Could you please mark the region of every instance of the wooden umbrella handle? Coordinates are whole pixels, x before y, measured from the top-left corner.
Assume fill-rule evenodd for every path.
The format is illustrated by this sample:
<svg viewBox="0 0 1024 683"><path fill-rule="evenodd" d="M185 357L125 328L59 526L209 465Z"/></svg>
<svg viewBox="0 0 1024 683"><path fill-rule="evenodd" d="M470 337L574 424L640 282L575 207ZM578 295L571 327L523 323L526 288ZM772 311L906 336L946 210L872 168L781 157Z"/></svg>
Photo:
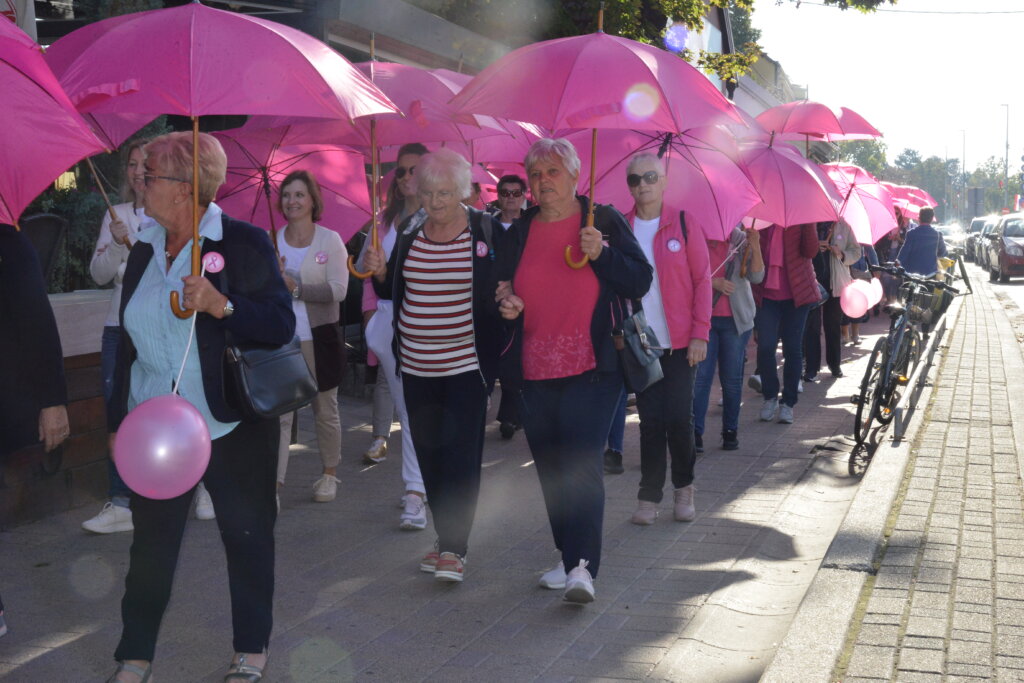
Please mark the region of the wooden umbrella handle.
<svg viewBox="0 0 1024 683"><path fill-rule="evenodd" d="M193 238L191 252L191 275L195 276L201 274L201 248L199 242L199 205L198 190L199 168L199 139L198 118L193 116L193 176L192 180L193 200ZM176 289L170 293L170 306L175 316L180 319L186 319L192 316L195 311L181 307L179 299L179 294Z"/></svg>

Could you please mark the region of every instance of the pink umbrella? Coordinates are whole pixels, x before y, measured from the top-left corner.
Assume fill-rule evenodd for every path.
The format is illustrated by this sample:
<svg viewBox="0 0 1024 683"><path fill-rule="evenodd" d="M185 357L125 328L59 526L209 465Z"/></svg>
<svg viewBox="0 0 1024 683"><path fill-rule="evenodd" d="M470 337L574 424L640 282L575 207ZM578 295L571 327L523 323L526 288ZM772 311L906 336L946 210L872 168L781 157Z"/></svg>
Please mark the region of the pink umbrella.
<svg viewBox="0 0 1024 683"><path fill-rule="evenodd" d="M893 207L892 194L869 173L858 166L845 164L823 164L822 167L843 197L843 202L840 207L840 215L850 226L856 239L863 244L873 244L898 226Z"/></svg>
<svg viewBox="0 0 1024 683"><path fill-rule="evenodd" d="M843 199L836 190L834 185L817 165L803 157L795 147L785 143L775 143L771 138L768 143L761 141L749 141L740 143L740 158L764 203L752 207L746 214L753 219L763 221L762 227L766 228L771 224L790 226L821 221L838 220L838 208Z"/></svg>
<svg viewBox="0 0 1024 683"><path fill-rule="evenodd" d="M319 183L324 202L324 209L320 224L340 234L345 242L370 218L370 199L362 154L349 148L326 145L279 146L273 136L238 132L234 134L214 133L221 141L228 156L227 177L217 196L217 202L227 213L276 231L277 189L282 181L291 171L304 170L311 172Z"/></svg>
<svg viewBox="0 0 1024 683"><path fill-rule="evenodd" d="M17 219L28 204L62 172L83 158L104 150L104 146L77 112L44 60L39 46L11 22L0 20L0 87L4 103L0 117L0 206L0 222L17 225Z"/></svg>
<svg viewBox="0 0 1024 683"><path fill-rule="evenodd" d="M395 105L343 58L321 42L297 30L251 16L216 10L195 2L183 6L119 16L90 24L58 40L49 50L48 59L79 111L95 114L179 114L193 117L193 141L198 146L198 116L212 114L264 114L355 119L362 116L397 111ZM198 234L198 155L194 152L192 274L200 273L200 250ZM192 314L179 307L177 291L171 293L171 308L180 319Z"/></svg>
<svg viewBox="0 0 1024 683"><path fill-rule="evenodd" d="M593 200L613 204L625 213L634 203L626 182L626 169L631 158L642 151L660 155L666 165L667 177L665 201L692 214L704 228L708 239L727 239L733 229L753 206L761 202L761 198L738 161L737 145L725 131L715 128L701 128L677 135L645 133L640 131L599 130L599 152L597 160L597 179ZM581 163L590 163L584 131L567 135L581 151ZM581 193L586 191L586 181L582 178L578 187Z"/></svg>
<svg viewBox="0 0 1024 683"><path fill-rule="evenodd" d="M883 134L865 120L862 116L847 108L841 106L839 114L825 104L806 100L787 103L773 107L759 114L756 119L766 130L774 132L783 139L806 137L823 138L830 141L880 138Z"/></svg>

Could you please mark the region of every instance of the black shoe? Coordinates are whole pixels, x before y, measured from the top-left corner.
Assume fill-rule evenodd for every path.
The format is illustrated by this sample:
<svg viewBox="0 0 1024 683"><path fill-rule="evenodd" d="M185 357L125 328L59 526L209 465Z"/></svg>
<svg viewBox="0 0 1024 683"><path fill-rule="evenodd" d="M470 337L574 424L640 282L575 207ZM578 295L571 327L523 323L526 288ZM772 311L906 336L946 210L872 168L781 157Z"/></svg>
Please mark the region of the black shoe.
<svg viewBox="0 0 1024 683"><path fill-rule="evenodd" d="M699 454L704 453L703 440L702 435L694 433L694 437L695 447L695 452Z"/></svg>
<svg viewBox="0 0 1024 683"><path fill-rule="evenodd" d="M831 370L831 375L832 373L833 378L838 379L844 377L844 373L838 368L836 368Z"/></svg>
<svg viewBox="0 0 1024 683"><path fill-rule="evenodd" d="M605 474L621 474L624 472L624 468L622 464L622 453L609 448L605 450L603 464Z"/></svg>
<svg viewBox="0 0 1024 683"><path fill-rule="evenodd" d="M802 380L807 383L812 383L816 382L818 377L817 373L812 374L810 373L806 373L802 376Z"/></svg>
<svg viewBox="0 0 1024 683"><path fill-rule="evenodd" d="M722 450L737 450L739 445L738 438L736 430L723 430L722 435Z"/></svg>
<svg viewBox="0 0 1024 683"><path fill-rule="evenodd" d="M509 422L501 422L499 429L502 440L508 440L512 438L518 427L516 424Z"/></svg>

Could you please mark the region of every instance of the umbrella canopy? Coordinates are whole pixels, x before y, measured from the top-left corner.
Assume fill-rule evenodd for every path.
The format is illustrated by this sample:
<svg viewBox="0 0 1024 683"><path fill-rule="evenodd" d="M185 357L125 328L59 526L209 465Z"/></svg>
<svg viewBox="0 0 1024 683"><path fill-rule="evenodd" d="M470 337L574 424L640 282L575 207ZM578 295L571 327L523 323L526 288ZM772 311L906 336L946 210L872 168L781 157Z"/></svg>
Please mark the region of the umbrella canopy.
<svg viewBox="0 0 1024 683"><path fill-rule="evenodd" d="M884 187L869 173L858 166L845 164L823 164L822 167L843 197L843 202L840 207L840 215L849 224L856 239L863 244L873 244L897 226L897 222L893 207L893 198L889 191Z"/></svg>
<svg viewBox="0 0 1024 683"><path fill-rule="evenodd" d="M737 146L728 133L718 128L701 128L677 135L614 130L598 132L597 178L594 201L613 204L624 213L635 203L626 184L627 167L631 158L642 151L659 155L665 163L667 178L664 200L667 204L687 211L700 223L709 239L726 239L733 229L753 206L761 202L761 198L739 163ZM588 133L574 133L567 136L580 148L581 162L585 165L590 162ZM582 193L587 191L585 178L581 179L578 190Z"/></svg>
<svg viewBox="0 0 1024 683"><path fill-rule="evenodd" d="M770 140L767 144L763 141L747 141L740 144L740 159L764 203L752 207L747 213L749 217L764 222L763 227L773 224L788 226L838 219L838 208L843 198L838 193L835 186L818 166L805 158L791 145Z"/></svg>
<svg viewBox="0 0 1024 683"><path fill-rule="evenodd" d="M783 139L793 139L807 136L831 141L881 138L882 133L856 112L845 107L841 107L839 113L822 103L806 100L787 103L773 107L759 114L756 119L766 130L774 132Z"/></svg>
<svg viewBox="0 0 1024 683"><path fill-rule="evenodd" d="M217 194L217 202L228 213L272 231L281 220L277 211L277 191L284 178L294 170L307 170L317 179L324 202L324 212L318 223L339 233L345 242L369 220L371 212L362 154L349 148L327 145L305 145L279 146L274 136L237 132L233 134L215 133L223 145L228 158L226 181Z"/></svg>
<svg viewBox="0 0 1024 683"><path fill-rule="evenodd" d="M731 120L741 122L736 109L703 74L675 54L628 39L597 32L592 34L539 42L512 51L485 68L451 101L460 111L504 117L538 124L549 129L608 128L655 130L669 132Z"/></svg>
<svg viewBox="0 0 1024 683"><path fill-rule="evenodd" d="M262 114L353 119L364 116L398 111L394 104L353 66L325 44L300 31L259 18L211 8L195 2L182 6L124 15L89 24L56 41L47 52L47 60L80 111L90 113L177 114L187 116L245 114Z"/></svg>
<svg viewBox="0 0 1024 683"><path fill-rule="evenodd" d="M87 156L103 151L104 147L75 109L45 61L39 46L11 22L0 20L0 90L3 94L4 105L0 111L0 194L0 222L14 224L27 205L67 168Z"/></svg>

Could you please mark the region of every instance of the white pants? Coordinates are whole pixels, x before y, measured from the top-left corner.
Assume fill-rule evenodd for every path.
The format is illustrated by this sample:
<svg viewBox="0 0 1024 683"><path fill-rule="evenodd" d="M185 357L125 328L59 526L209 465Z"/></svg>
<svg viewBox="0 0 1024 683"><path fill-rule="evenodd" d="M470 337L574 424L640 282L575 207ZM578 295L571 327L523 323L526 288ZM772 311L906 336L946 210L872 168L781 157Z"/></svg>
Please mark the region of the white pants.
<svg viewBox="0 0 1024 683"><path fill-rule="evenodd" d="M393 330L393 302L386 300L380 300L377 309L366 327L365 334L368 348L377 356L379 364L378 372L384 374L394 403L395 413L401 426L402 436L402 474L406 490L425 494L425 489L413 445L405 403L401 378L395 373L396 363L392 348Z"/></svg>

